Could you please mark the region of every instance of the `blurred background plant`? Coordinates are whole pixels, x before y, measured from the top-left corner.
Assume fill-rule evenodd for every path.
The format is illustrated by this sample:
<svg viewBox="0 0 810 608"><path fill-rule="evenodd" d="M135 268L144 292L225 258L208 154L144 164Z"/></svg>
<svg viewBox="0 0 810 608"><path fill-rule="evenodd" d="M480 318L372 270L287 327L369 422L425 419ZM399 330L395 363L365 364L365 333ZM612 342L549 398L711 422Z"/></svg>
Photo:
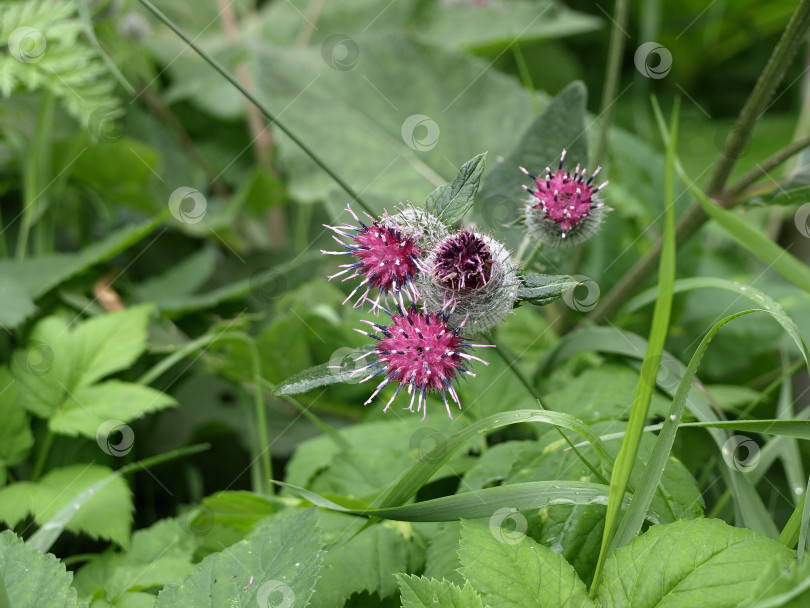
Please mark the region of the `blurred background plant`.
<svg viewBox="0 0 810 608"><path fill-rule="evenodd" d="M9 51L0 56L0 294L0 498L0 521L41 550L52 551L73 571L78 597L99 606L153 606L157 590L192 573L192 564L246 536L266 514L288 510L296 494L272 490L270 479L282 479L355 507L370 504L401 473L461 428L498 413L543 406L582 419L599 434L623 432L639 376L638 365L652 314L644 288L656 285L651 271L627 289L614 287L653 250L664 232L665 156L649 95L655 94L666 114L681 99L677 152L687 176L702 186L735 135L736 119L796 7L796 2L627 2L625 19L613 6L585 2L422 0L161 1L156 7L260 101L260 110L138 0L30 0L0 3L0 34ZM348 355L368 340L352 331L367 314L340 305L352 287L325 279L332 266L318 251L332 248L327 229L355 196L374 214L422 201L472 157L487 151L487 166L474 210L464 222L521 248L522 164L538 175L567 147L570 163L602 164L611 184L602 196L612 210L591 242L574 249L523 251L526 270L574 277L581 286L548 307L521 306L491 338L501 351L461 393L464 412L453 425L438 412L426 426L397 408L361 407L370 391L353 383L330 383L294 397L276 387L308 367L354 365ZM737 158L722 199L749 224L805 262L810 254L806 157L802 152L747 179L769 157L810 134L805 55L801 47ZM764 457L745 496L724 476L725 460L704 429L682 429L664 478L670 493L652 506L671 520L708 514L776 536L794 512L806 484L807 446L789 437L755 444ZM791 416L806 403L807 379L798 350L778 325L747 314L718 333L700 367L700 398L727 418ZM456 570L459 523L386 524L372 526L326 556L312 605L398 605L396 572L422 573L464 584ZM533 422L491 431L454 455L419 494L419 500L520 482L584 478L592 473L567 451L545 456L560 436ZM677 249L677 277L720 276L757 288L782 305L804 336L810 335L810 298L712 221ZM738 292L676 293L666 350L675 355L669 386L654 392L648 423L664 421L671 397L702 337L721 318L746 308ZM528 535L566 557L589 584L599 556L584 531L602 525L604 508L553 507L528 514ZM339 541L350 516L320 512L324 540ZM676 184L676 216L693 202L685 183ZM612 95L605 60L622 47ZM590 322L597 323L588 346L568 344ZM379 565L363 563L376 542L385 556ZM55 521L65 532L46 539L40 532ZM600 132L608 106L610 125L600 154ZM169 555L160 554L161 538L176 538ZM649 455L655 435L646 433L640 454Z"/></svg>

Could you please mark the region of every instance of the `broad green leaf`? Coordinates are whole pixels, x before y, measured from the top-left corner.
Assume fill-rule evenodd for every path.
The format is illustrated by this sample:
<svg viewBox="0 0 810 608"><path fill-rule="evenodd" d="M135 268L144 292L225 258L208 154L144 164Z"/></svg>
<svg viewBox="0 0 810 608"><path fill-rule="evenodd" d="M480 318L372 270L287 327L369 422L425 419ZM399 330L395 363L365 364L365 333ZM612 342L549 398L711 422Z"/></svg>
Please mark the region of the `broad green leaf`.
<svg viewBox="0 0 810 608"><path fill-rule="evenodd" d="M49 429L55 433L73 436L80 435L90 438L98 438L105 422L114 421L128 422L148 413L176 405L176 400L170 396L157 390L132 383L110 380L99 384L77 388L66 397L59 410L52 415L48 422ZM102 439L107 440L106 434Z"/></svg>
<svg viewBox="0 0 810 608"><path fill-rule="evenodd" d="M684 606L711 606L715 608L735 608L750 598L763 569L775 565L780 568L787 568L795 558L793 552L777 542L749 529L734 528L717 519L696 519L652 527L646 532L628 544L615 550L605 563L604 576L597 590L596 600L605 608L619 608L635 606L655 606L661 608L680 608Z"/></svg>
<svg viewBox="0 0 810 608"><path fill-rule="evenodd" d="M520 142L491 169L484 179L480 194L480 200L485 204L490 197L497 195L513 198L516 205L523 207L519 201L526 195L520 186L528 179L520 172L518 167L522 166L532 173L538 175L542 174L546 166L553 167L559 162L562 150L566 149L566 166L580 163L587 167L588 155L585 116L586 89L582 82L574 82L554 97L541 115L535 119L524 133Z"/></svg>
<svg viewBox="0 0 810 608"><path fill-rule="evenodd" d="M767 568L760 575L750 598L745 605L749 608L805 608L810 601L810 560L805 560L800 564L793 564L786 573L782 564L774 562Z"/></svg>
<svg viewBox="0 0 810 608"><path fill-rule="evenodd" d="M485 608L482 599L468 582L462 587L458 587L449 581L404 574L397 574L396 576L400 589L402 600L402 608Z"/></svg>
<svg viewBox="0 0 810 608"><path fill-rule="evenodd" d="M51 554L44 555L35 549L27 545L10 530L0 531L0 604L9 608L73 608L77 606L77 591L71 586L72 574L67 572L64 566Z"/></svg>
<svg viewBox="0 0 810 608"><path fill-rule="evenodd" d="M33 513L36 523L44 527L47 523L56 528L51 520L65 509L72 509L70 516L63 525L70 531L87 534L92 537L111 540L123 546L128 546L133 508L130 491L125 481L107 467L92 465L72 465L50 471L37 482L18 482L0 489L0 518L10 526L15 526L29 513ZM37 546L46 550L53 543L42 543L37 539Z"/></svg>
<svg viewBox="0 0 810 608"><path fill-rule="evenodd" d="M0 367L0 485L2 485L4 476L2 472L6 467L18 464L25 459L34 442L27 414L19 405L17 387L9 370L5 367Z"/></svg>
<svg viewBox="0 0 810 608"><path fill-rule="evenodd" d="M46 293L56 286L72 277L76 274L94 265L110 259L143 239L159 226L168 215L168 211L163 214L139 224L129 225L110 234L100 241L86 247L77 253L65 253L34 257L23 260L0 260L0 276L7 276L14 279L35 299Z"/></svg>
<svg viewBox="0 0 810 608"><path fill-rule="evenodd" d="M449 226L461 220L474 204L484 170L486 153L476 156L462 165L456 178L450 183L440 186L429 194L425 202L426 209L431 213L438 216L445 225Z"/></svg>
<svg viewBox="0 0 810 608"><path fill-rule="evenodd" d="M5 327L7 329L13 329L36 311L36 308L30 295L15 278L0 273L0 301L4 302L0 310L0 326Z"/></svg>
<svg viewBox="0 0 810 608"><path fill-rule="evenodd" d="M180 582L192 572L192 559L194 551L194 538L173 519L159 521L148 528L133 533L130 548L124 552L108 551L92 558L76 574L74 584L81 597L88 598L100 588L106 600L118 606L126 592L161 588L167 584Z"/></svg>
<svg viewBox="0 0 810 608"><path fill-rule="evenodd" d="M522 283L518 290L518 297L523 301L539 306L546 305L557 300L567 293L576 288L580 283L571 277L566 275L543 275L535 273L528 273L523 279Z"/></svg>
<svg viewBox="0 0 810 608"><path fill-rule="evenodd" d="M315 592L310 605L314 608L329 608L342 605L352 594L366 592L378 595L383 598L393 595L396 589L396 582L392 573L412 570L409 560L409 540L397 526L409 525L386 523L369 526L344 543L333 546L325 553L320 578L315 586ZM324 539L337 535L341 535L352 522L351 518L337 513L321 512L318 517L324 528Z"/></svg>
<svg viewBox="0 0 810 608"><path fill-rule="evenodd" d="M518 608L528 606L542 606L546 608L582 608L593 605L584 584L577 576L573 568L560 556L547 547L522 534L523 530L518 528L504 535L500 528L468 522L462 522L460 557L462 573L482 596L486 604L494 608Z"/></svg>
<svg viewBox="0 0 810 608"><path fill-rule="evenodd" d="M153 309L150 304L136 306L119 312L109 313L90 318L73 329L70 340L76 363L80 368L75 386L88 385L110 374L130 367L146 348L148 319Z"/></svg>
<svg viewBox="0 0 810 608"><path fill-rule="evenodd" d="M306 606L312 596L322 563L321 544L315 509L285 511L269 518L243 540L224 550L206 557L181 584L169 584L160 592L155 608L220 608L225 605L234 608L251 608L277 605Z"/></svg>
<svg viewBox="0 0 810 608"><path fill-rule="evenodd" d="M427 535L428 545L425 555L425 564L424 575L432 578L445 579L460 585L465 582L458 571L460 564L458 557L461 527L458 521L451 522L429 523L414 523L414 528L419 530L423 526L429 527L431 533Z"/></svg>

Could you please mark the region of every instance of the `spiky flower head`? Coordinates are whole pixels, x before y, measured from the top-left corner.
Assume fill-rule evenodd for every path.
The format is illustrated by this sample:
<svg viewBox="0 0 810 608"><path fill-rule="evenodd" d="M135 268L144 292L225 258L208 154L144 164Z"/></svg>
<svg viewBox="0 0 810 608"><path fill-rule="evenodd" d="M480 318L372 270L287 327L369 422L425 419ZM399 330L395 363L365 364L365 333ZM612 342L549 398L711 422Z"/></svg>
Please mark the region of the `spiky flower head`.
<svg viewBox="0 0 810 608"><path fill-rule="evenodd" d="M419 287L426 309L433 312L449 313L450 326L456 326L466 319L468 331L473 334L487 331L500 324L511 311L516 300L519 283L516 266L504 245L487 235L467 230L462 230L445 238L425 260L430 272L418 275Z"/></svg>
<svg viewBox="0 0 810 608"><path fill-rule="evenodd" d="M381 375L386 376L363 405L368 405L381 390L390 383L399 385L383 410L387 411L401 390L405 388L411 398L408 410L412 412L415 400L417 405L416 412L423 411L423 421L426 417L427 394L440 392L450 420L452 415L447 398L447 392L460 409L461 405L453 383L461 374L476 377L465 365L474 360L487 365L486 361L471 355L467 352L470 348L485 346L466 342L459 334L465 326L463 322L452 330L448 325L448 314L429 313L417 310L416 304L404 310L399 307L395 313L388 312L393 323L387 326L365 320L373 328L374 334L359 329L355 330L378 341L375 349L357 360L376 354L378 359L374 362L351 373L368 373L361 383Z"/></svg>
<svg viewBox="0 0 810 608"><path fill-rule="evenodd" d="M403 292L412 303L418 299L414 278L420 269L423 250L416 243L416 234L406 234L394 219L386 214L382 219L378 220L367 214L369 221L368 225L359 219L351 208L346 207L358 225L345 223L341 226L325 226L340 236L350 240L345 242L336 236L332 236L346 250L335 252L321 250L321 253L331 255L349 255L354 258L351 263L340 265L343 270L329 277L329 280L346 274L342 281L358 278L363 278L346 299L344 304L352 298L359 290L364 289L353 307L360 307L367 301L372 302L372 310L380 308L380 298L384 296L387 305L389 293L404 307ZM372 290L378 290L376 301L368 297Z"/></svg>
<svg viewBox="0 0 810 608"><path fill-rule="evenodd" d="M414 237L417 246L425 252L430 251L442 240L448 236L449 230L439 218L425 209L417 207L411 204L407 204L400 209L391 218L400 228L404 234Z"/></svg>
<svg viewBox="0 0 810 608"><path fill-rule="evenodd" d="M519 168L535 181L536 189L523 186L531 195L525 206L525 219L529 235L550 247L572 246L585 241L595 234L603 218L605 210L604 205L598 198L598 192L607 185L607 181L596 187L593 182L602 167L598 167L586 182L587 171L578 164L573 174L562 170L566 152L562 150L558 168L554 173L546 166L544 178L536 177L524 168Z"/></svg>

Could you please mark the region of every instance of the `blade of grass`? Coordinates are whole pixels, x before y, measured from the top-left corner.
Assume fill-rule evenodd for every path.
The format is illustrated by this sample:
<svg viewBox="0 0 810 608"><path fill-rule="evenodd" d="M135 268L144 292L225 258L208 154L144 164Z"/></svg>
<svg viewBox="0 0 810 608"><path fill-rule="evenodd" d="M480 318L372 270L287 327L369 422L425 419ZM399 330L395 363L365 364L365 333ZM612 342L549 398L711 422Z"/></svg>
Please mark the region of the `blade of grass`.
<svg viewBox="0 0 810 608"><path fill-rule="evenodd" d="M675 279L674 192L674 169L678 105L676 101L670 125L670 136L667 148L667 158L665 180L665 203L666 218L664 238L659 270L658 296L656 300L648 344L628 421L627 432L619 451L611 478L610 494L600 552L591 589L592 597L598 587L605 561L609 554L630 476L637 459L637 455L658 373L670 320L673 287Z"/></svg>
<svg viewBox="0 0 810 608"><path fill-rule="evenodd" d="M608 486L588 482L555 480L530 482L491 487L472 492L467 492L397 507L365 509L349 509L306 489L279 482L274 482L290 489L318 507L361 516L406 521L436 522L441 521L453 521L463 518L474 518L491 517L496 510L505 506L518 510L533 510L556 505L606 505L608 498ZM663 518L651 512L648 519L654 523L663 523Z"/></svg>
<svg viewBox="0 0 810 608"><path fill-rule="evenodd" d="M612 463L612 458L594 431L582 421L568 414L545 410L516 410L489 416L455 433L443 443L439 443L432 451L426 454L409 470L404 473L380 499L379 506L383 508L400 506L416 494L419 489L450 459L455 452L475 438L493 430L513 424L532 422L546 423L571 430L583 436L593 447L606 467L610 470Z"/></svg>

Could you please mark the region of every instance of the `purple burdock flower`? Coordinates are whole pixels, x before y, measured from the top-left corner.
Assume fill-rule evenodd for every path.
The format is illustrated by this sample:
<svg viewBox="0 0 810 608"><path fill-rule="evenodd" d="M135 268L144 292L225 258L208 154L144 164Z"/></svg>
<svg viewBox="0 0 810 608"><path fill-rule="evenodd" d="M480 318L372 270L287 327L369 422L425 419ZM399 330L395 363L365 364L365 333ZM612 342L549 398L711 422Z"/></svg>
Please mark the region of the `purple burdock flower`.
<svg viewBox="0 0 810 608"><path fill-rule="evenodd" d="M548 246L555 247L578 244L588 239L596 232L604 214L604 205L598 198L597 193L607 185L607 181L596 187L593 180L602 168L598 167L586 181L587 171L578 164L573 174L562 170L566 153L563 149L560 159L558 170L553 173L546 166L544 178L536 177L524 168L519 169L535 181L536 189L523 186L532 196L527 202L525 210L526 222L529 234Z"/></svg>
<svg viewBox="0 0 810 608"><path fill-rule="evenodd" d="M340 266L343 270L329 277L329 280L348 273L344 281L362 276L362 280L344 301L344 305L364 286L366 290L358 297L354 307L362 306L366 301L372 301L372 310L380 307L380 297L384 295L386 303L388 294L393 294L395 300L399 297L399 304L404 307L403 292L410 301L416 301L419 295L413 280L421 265L420 259L422 252L415 242L417 234L405 235L395 221L386 215L382 220L376 220L369 215L370 225L363 223L348 205L347 209L358 225L325 226L341 236L350 239L349 244L341 240L336 236L332 237L347 250L336 252L321 250L321 253L331 255L351 255L357 260ZM378 289L377 300L371 300L368 296L372 289Z"/></svg>
<svg viewBox="0 0 810 608"><path fill-rule="evenodd" d="M476 376L465 367L471 361L486 362L465 352L470 348L488 346L469 343L459 336L464 324L452 329L447 325L448 315L420 312L413 303L410 308L391 313L392 325L385 326L366 320L376 333L355 330L378 341L374 350L358 359L374 354L379 357L376 361L351 373L368 373L361 383L380 375L386 376L364 405L368 405L383 388L391 382L398 385L383 411L387 410L404 387L411 396L410 404L407 409L413 412L413 405L416 400L417 411L423 410L423 421L426 417L427 393L440 392L448 414L453 419L446 393L461 409L461 404L452 383L461 374Z"/></svg>
<svg viewBox="0 0 810 608"><path fill-rule="evenodd" d="M430 272L418 275L419 289L426 311L448 313L450 326L454 327L463 321L467 323L468 332L475 333L487 331L499 325L512 310L517 296L518 284L517 269L504 245L491 237L468 230L461 230L441 241L425 261Z"/></svg>
<svg viewBox="0 0 810 608"><path fill-rule="evenodd" d="M487 245L481 237L467 230L462 230L453 236L442 241L437 247L434 260L433 273L437 280L441 283L449 286L453 289L475 289L486 285L492 273L493 260Z"/></svg>

